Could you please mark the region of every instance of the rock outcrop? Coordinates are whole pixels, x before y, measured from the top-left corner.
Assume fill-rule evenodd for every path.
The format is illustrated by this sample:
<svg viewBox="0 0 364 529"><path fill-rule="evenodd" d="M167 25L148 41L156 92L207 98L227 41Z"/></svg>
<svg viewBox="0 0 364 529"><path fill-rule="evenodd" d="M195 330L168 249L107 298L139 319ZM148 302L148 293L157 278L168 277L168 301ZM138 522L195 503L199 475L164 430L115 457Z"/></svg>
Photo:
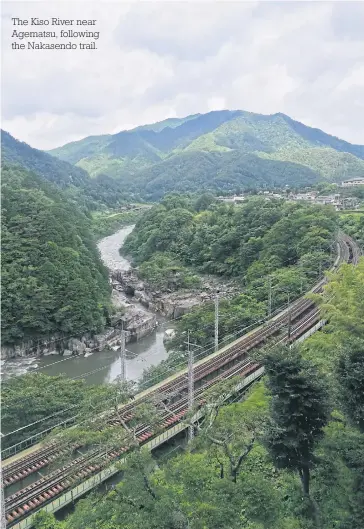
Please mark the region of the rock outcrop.
<svg viewBox="0 0 364 529"><path fill-rule="evenodd" d="M213 277L203 278L202 286L199 290L189 291L162 292L154 289L147 283L139 280L136 269L131 268L127 270L114 270L111 274L112 283L114 289L130 297L148 309L153 311L158 312L162 315L171 319L176 319L190 311L193 307L207 301L213 301L217 289L223 292L225 298L237 294L239 290L237 285L233 282L228 283L226 282L222 283Z"/></svg>

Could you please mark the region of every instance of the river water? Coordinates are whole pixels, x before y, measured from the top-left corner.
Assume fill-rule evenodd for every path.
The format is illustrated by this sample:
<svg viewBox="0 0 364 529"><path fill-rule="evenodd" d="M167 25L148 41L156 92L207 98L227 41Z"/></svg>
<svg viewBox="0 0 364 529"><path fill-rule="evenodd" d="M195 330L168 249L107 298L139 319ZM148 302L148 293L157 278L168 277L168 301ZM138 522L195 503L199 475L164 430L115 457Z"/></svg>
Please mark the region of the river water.
<svg viewBox="0 0 364 529"><path fill-rule="evenodd" d="M40 358L31 358L2 361L2 371L5 379L10 376L22 374L34 371L40 372L50 375L55 375L63 373L72 378L78 377L83 378L83 374L87 383L94 384L113 381L120 373L120 366L119 353L111 350L104 350L92 354L88 357L78 356L64 358L60 356L44 356ZM147 336L134 343L127 344L126 367L126 375L129 380L137 380L141 376L144 369L157 364L168 356L163 343L163 337L165 328L162 318L156 330ZM121 229L116 233L101 240L98 244L102 259L106 266L110 269L126 269L130 267L130 263L119 254L119 250L128 234L132 231L133 225Z"/></svg>

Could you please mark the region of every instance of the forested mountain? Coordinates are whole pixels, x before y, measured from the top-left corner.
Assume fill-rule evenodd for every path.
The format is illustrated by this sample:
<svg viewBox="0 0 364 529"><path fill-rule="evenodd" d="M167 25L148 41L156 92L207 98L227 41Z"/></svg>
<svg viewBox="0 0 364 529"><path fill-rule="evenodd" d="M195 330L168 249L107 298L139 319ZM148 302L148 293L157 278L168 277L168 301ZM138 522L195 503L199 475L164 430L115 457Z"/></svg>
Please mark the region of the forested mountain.
<svg viewBox="0 0 364 529"><path fill-rule="evenodd" d="M11 165L15 164L27 169L33 171L44 179L54 184L65 191L67 197L81 207L88 209L96 209L101 205L106 205L110 207L116 206L124 201L125 193L121 190L119 182L105 175L101 174L97 180L92 180L87 172L83 169L65 161L63 161L45 152L31 147L27 144L16 139L5 131L1 131L1 152L3 162Z"/></svg>
<svg viewBox="0 0 364 529"><path fill-rule="evenodd" d="M58 333L69 336L88 331L98 331L105 325L110 292L107 272L101 261L89 228L90 222L88 218L70 203L65 194L39 176L20 167L4 165L2 169L2 219L1 223L2 241L2 341L4 345L17 343L33 338L45 337Z"/></svg>
<svg viewBox="0 0 364 529"><path fill-rule="evenodd" d="M182 119L169 119L161 122L112 135L92 136L50 151L53 156L86 169L93 178L103 174L122 180L122 189L149 199L159 199L165 192L174 190L185 191L200 189L233 191L238 187L248 188L260 186L309 185L322 179L333 181L364 174L364 146L354 145L293 120L284 114L264 115L241 111L230 111L226 110L188 116Z"/></svg>
<svg viewBox="0 0 364 529"><path fill-rule="evenodd" d="M76 187L84 186L89 177L86 171L67 162L58 159L40 150L32 148L27 144L17 140L6 131L1 131L1 148L2 160L9 164L18 164L29 170L33 171L47 180L62 188L66 188L72 185Z"/></svg>

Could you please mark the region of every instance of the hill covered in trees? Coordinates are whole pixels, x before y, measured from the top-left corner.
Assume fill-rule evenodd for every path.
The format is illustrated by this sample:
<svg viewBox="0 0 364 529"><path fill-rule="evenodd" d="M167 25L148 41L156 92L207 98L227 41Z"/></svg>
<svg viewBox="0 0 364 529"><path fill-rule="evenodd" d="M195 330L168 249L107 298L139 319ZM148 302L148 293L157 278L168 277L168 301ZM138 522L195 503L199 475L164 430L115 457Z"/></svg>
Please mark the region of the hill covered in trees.
<svg viewBox="0 0 364 529"><path fill-rule="evenodd" d="M47 181L52 183L64 191L70 201L71 200L79 207L85 209L97 209L104 206L114 207L124 202L125 193L121 190L118 182L106 175L100 174L98 180L92 180L89 175L84 169L50 155L43 151L33 148L27 144L16 139L5 131L1 131L1 149L2 161L10 165L18 165L24 168L32 171Z"/></svg>
<svg viewBox="0 0 364 529"><path fill-rule="evenodd" d="M138 221L134 230L127 238L123 246L123 253L133 257L135 264L144 266L162 254L172 257L181 264L195 269L200 272L229 277L238 276L245 280L263 277L279 268L295 264L300 260L313 264L319 256L330 252L330 247L333 241L337 218L333 208L287 202L280 200L268 200L263 197L252 197L240 206L226 204L216 201L212 195L205 194L197 197L173 194L167 196L158 204L154 206Z"/></svg>
<svg viewBox="0 0 364 529"><path fill-rule="evenodd" d="M209 284L212 277L218 278L218 282L235 282L236 288L228 297L221 286L219 326L219 338L222 344L237 337L242 330L264 319L268 312L268 297L271 290L271 307L273 311L286 304L288 297L293 300L312 287L324 270L329 268L334 256L333 250L338 218L333 208L286 202L282 200L268 200L263 197L252 197L240 206L223 204L207 194L198 197L179 195L166 196L159 204L154 206L138 221L134 230L127 238L122 249L123 253L132 257L138 268L138 275L155 289L166 294L172 291L190 289L203 293L205 278ZM175 370L187 354L185 335L189 330L191 341L208 351L214 340L214 303L205 302L195 307L175 324L175 337L168 343L169 355L162 363L145 371L143 382L147 385L167 369Z"/></svg>
<svg viewBox="0 0 364 529"><path fill-rule="evenodd" d="M88 331L98 331L104 326L110 295L108 274L100 259L90 228L90 219L71 204L63 192L37 175L18 166L3 165L2 170L2 217L1 221L2 243L2 345L19 343L34 338L48 337L57 334L69 336Z"/></svg>
<svg viewBox="0 0 364 529"><path fill-rule="evenodd" d="M188 116L184 118L168 120L112 135L92 136L52 150L50 154L86 170L94 178L104 175L122 180L121 186L124 190L147 199L157 199L171 191L212 190L233 191L237 188L252 188L260 186L309 185L323 179L335 181L364 174L364 146L354 145L293 120L284 114L264 115L237 110L231 111L226 110Z"/></svg>

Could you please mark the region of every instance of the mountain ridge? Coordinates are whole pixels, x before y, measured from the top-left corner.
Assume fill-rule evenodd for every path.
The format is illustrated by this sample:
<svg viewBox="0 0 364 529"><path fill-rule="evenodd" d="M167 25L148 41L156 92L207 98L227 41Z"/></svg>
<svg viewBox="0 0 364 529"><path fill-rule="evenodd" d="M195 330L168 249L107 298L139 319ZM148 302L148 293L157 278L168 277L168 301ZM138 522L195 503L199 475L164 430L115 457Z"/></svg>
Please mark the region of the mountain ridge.
<svg viewBox="0 0 364 529"><path fill-rule="evenodd" d="M351 177L364 176L364 145L352 144L318 129L307 126L282 113L265 115L241 110L223 110L169 119L112 134L90 136L43 153L52 159L67 163L87 177L87 191L95 199L97 194L104 196L109 205L116 200L114 196L137 200L159 200L166 192L179 191L183 192L204 190L229 192L260 187L281 187L286 185L296 187L312 185L320 181L337 182Z"/></svg>
<svg viewBox="0 0 364 529"><path fill-rule="evenodd" d="M296 132L299 131L301 136L308 136L310 131L315 137L315 145L329 145L342 152L349 152L364 160L364 145L352 144L333 135L325 133L321 129L310 127L291 118L287 115L283 113L265 114L261 114L240 110L220 110L218 111L212 111L205 114L195 114L187 116L183 118L169 118L153 124L139 126L129 130L122 130L114 134L95 135L86 137L80 140L67 143L64 145L48 151L47 152L62 159L67 158L67 154L63 154L65 147L72 145L80 145L91 140L104 138L103 139L121 136L140 134L146 139L151 139L161 133L165 136L167 135L176 135L175 129L186 127L192 122L209 119L213 116L219 116L223 118L222 122L215 127L209 128L209 132L216 129L221 124L236 118L243 117L247 120L251 118L256 121L258 119L265 121L269 121L275 118L281 118L293 128ZM170 121L175 121L175 126L170 126ZM156 124L158 130L153 130ZM313 141L312 135L310 141L311 145ZM230 119L224 119L225 116Z"/></svg>
<svg viewBox="0 0 364 529"><path fill-rule="evenodd" d="M345 178L364 176L364 146L352 144L315 128L309 127L281 113L267 115L239 110L224 110L164 120L154 125L148 125L115 134L89 137L49 151L53 155L87 170L91 177L96 179L103 174L120 181L123 189L138 197L154 200L161 198L165 192L180 190L184 192L198 189L232 191L237 188L264 187L290 185L299 187L313 184L321 180L337 182Z"/></svg>
<svg viewBox="0 0 364 529"><path fill-rule="evenodd" d="M22 168L35 173L45 181L52 183L57 187L63 190L68 198L83 209L94 209L102 205L113 207L122 202L124 193L120 190L117 182L106 175L101 175L95 180L91 179L87 171L71 163L62 160L43 151L34 148L27 144L13 137L9 132L1 130L1 145L2 163L14 166L18 166Z"/></svg>

